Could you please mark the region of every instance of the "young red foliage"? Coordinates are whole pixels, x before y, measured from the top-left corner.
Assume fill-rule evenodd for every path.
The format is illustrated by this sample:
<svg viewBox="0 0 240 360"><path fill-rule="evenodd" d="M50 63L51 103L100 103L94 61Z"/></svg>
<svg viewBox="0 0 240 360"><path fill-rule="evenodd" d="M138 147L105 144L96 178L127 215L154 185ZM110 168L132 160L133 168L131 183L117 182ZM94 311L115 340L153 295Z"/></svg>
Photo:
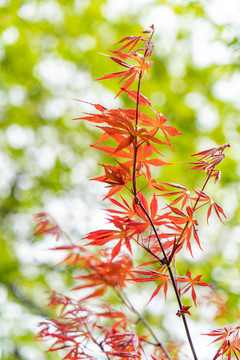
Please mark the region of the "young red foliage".
<svg viewBox="0 0 240 360"><path fill-rule="evenodd" d="M221 172L217 169L215 169L215 166L219 164L225 157L225 153L224 155L223 152L227 147L230 147L230 144L226 144L217 148L213 148L203 151L197 153L190 156L195 156L199 157L199 161L197 162L191 162L188 164L194 164L195 166L187 170L198 170L202 171L203 170L207 172L210 176L215 178L215 183L216 183L220 180L221 176Z"/></svg>
<svg viewBox="0 0 240 360"><path fill-rule="evenodd" d="M165 267L162 272L151 270L136 270L131 272L134 274L138 274L143 276L141 277L136 278L128 279L135 282L145 282L156 281L160 281L160 283L155 290L152 295L148 303L158 294L162 287L163 287L164 291L165 299L167 298L168 282L170 282L169 276L166 273L167 269Z"/></svg>
<svg viewBox="0 0 240 360"><path fill-rule="evenodd" d="M101 353L107 353L109 350L109 345L114 342L114 336L117 337L116 334L127 347L123 348L121 356L131 358L130 353L134 356L138 355L131 352L138 349L136 339L131 339L130 333L127 332L129 321L122 312L112 310L109 305L105 306L105 311L90 310L82 303L63 296L59 294L53 293L51 299L49 306L54 307L63 305L59 318L59 320L53 319L40 323L41 329L38 336L39 340L53 339L54 341L48 351L54 351L64 349L66 354L63 359L89 359L96 360L101 357ZM111 328L97 325L100 319L110 321L112 324ZM97 329L101 329L102 334L104 334L104 338L100 343L98 339L99 334L95 333ZM90 348L98 346L99 351ZM120 352L116 352L114 356L120 356ZM88 345L91 341L91 346ZM120 343L119 348L120 351Z"/></svg>
<svg viewBox="0 0 240 360"><path fill-rule="evenodd" d="M35 217L35 221L37 225L37 227L34 233L35 236L39 235L43 235L50 234L55 236L57 241L63 233L62 229L56 224L54 220L50 218L50 217L47 213L43 212L38 214Z"/></svg>
<svg viewBox="0 0 240 360"><path fill-rule="evenodd" d="M106 209L106 211L112 214L123 215L126 215L124 216L123 216L123 220L129 221L131 219L135 216L135 212L126 201L122 196L120 196L123 203L124 204L122 204L115 199L111 198L108 199L116 206L117 206L124 210L122 211L114 209Z"/></svg>
<svg viewBox="0 0 240 360"><path fill-rule="evenodd" d="M117 166L107 165L101 165L103 166L105 171L105 175L91 179L92 180L99 181L108 184L106 187L110 187L110 189L108 193L104 198L103 200L107 198L112 196L120 191L127 186L131 179L131 174L129 168L123 164L119 163L118 164Z"/></svg>
<svg viewBox="0 0 240 360"><path fill-rule="evenodd" d="M189 205L186 209L187 214L184 214L183 212L176 208L169 205L168 206L174 214L178 215L179 216L172 215L168 215L167 218L171 221L178 232L182 234L183 235L180 235L182 243L186 241L186 246L187 248L190 252L192 256L191 239L192 233L196 241L200 249L202 250L197 232L197 228L198 224L197 220L194 220L193 217L194 211ZM181 227L181 225L184 225L184 228Z"/></svg>
<svg viewBox="0 0 240 360"><path fill-rule="evenodd" d="M112 56L104 55L106 56L121 66L130 69L125 71L109 74L102 77L97 80L109 79L119 77L123 78L119 82L119 83L123 82L121 89L116 96L117 97L131 85L135 79L137 75L146 70L149 74L149 69L152 63L147 61L152 54L153 48L154 46L150 38L146 39L142 36L138 36L134 37L126 37L116 44L124 42L126 43L117 51L110 51L116 55L116 57ZM135 61L137 65L131 65L120 59L130 59ZM132 50L140 43L142 43L142 47L138 48L133 52ZM143 57L136 51L140 51L144 52L144 57ZM125 50L128 49L128 52Z"/></svg>
<svg viewBox="0 0 240 360"><path fill-rule="evenodd" d="M122 89L130 98L131 99L136 103L138 102L140 106L143 106L148 105L155 113L155 110L151 103L148 99L148 98L134 90L126 89ZM143 122L142 125L144 125Z"/></svg>
<svg viewBox="0 0 240 360"><path fill-rule="evenodd" d="M227 325L214 330L213 329L210 333L204 334L209 336L218 337L212 342L214 343L218 341L222 341L222 345L221 345L213 359L214 360L218 359L219 357L223 358L223 355L227 354L227 359L230 360L234 357L238 360L240 359L240 327L233 328L231 325Z"/></svg>
<svg viewBox="0 0 240 360"><path fill-rule="evenodd" d="M110 350L105 351L106 354L119 357L123 359L127 358L131 360L136 360L141 358L141 350L139 338L136 334L132 333L115 333L105 337L104 341L102 342L103 346L110 347Z"/></svg>
<svg viewBox="0 0 240 360"><path fill-rule="evenodd" d="M175 205L179 202L182 201L181 208L182 211L189 199L191 199L190 192L187 188L181 185L177 184L170 183L166 183L162 182L164 183L159 184L157 183L152 185L153 187L154 188L161 191L167 191L163 194L157 196L169 196L178 195L177 198L172 201L169 205L171 206ZM171 187L179 191L169 191L161 185L161 184L168 185L166 186Z"/></svg>
<svg viewBox="0 0 240 360"><path fill-rule="evenodd" d="M53 339L49 351L65 349L64 359L89 359L96 360L103 355L107 360L124 359L134 360L148 358L166 360L179 360L179 347L174 350L162 344L151 327L123 292L130 282L139 283L155 281L157 285L148 302L160 295L161 288L166 299L169 285L175 293L179 309L176 313L182 320L194 360L198 359L195 351L185 315L191 315L189 307L182 304L181 295L191 290L193 302L196 306L196 296L195 286L210 287L207 283L201 281L202 274L193 278L191 273L188 269L184 278L177 274L177 255L183 248L185 243L192 256L191 242L194 238L202 251L197 230L198 222L195 218L195 212L204 205L209 205L207 213L207 223L213 208L220 220L226 217L222 208L205 193L205 188L210 178L220 179L220 171L215 168L225 157L223 152L229 144L196 153L190 156L198 157L198 161L189 163L194 165L192 169L206 172L206 179L201 190L194 190L197 197L191 197L190 191L184 186L167 182L158 182L152 178L151 166L160 167L172 164L160 159L163 155L159 148L166 147L173 149L171 138L183 134L174 127L167 125L167 118L155 109L150 101L140 92L141 82L146 71L147 75L152 64L150 60L153 49L152 37L154 32L153 24L148 31L144 31L141 36L128 36L117 42L118 49L111 52L110 59L125 70L105 75L97 80L114 79L119 78L120 90L116 96L125 93L134 103L134 109L108 109L101 105L83 101L96 109L98 113L85 113L83 117L76 118L92 123L103 132L97 141L91 146L108 154L114 161L114 165L101 164L105 174L91 179L104 183L109 190L103 200L107 199L111 204L111 208L106 209L110 229L102 229L90 232L83 237L86 243L82 246L72 244L60 246L53 249L67 251L67 255L62 262L63 266L75 266L77 273L74 278L77 283L73 290L79 291L79 300L53 292L50 299L49 307L60 307L59 317L42 323L42 329L39 334L40 339ZM234 329L227 327L209 332L210 336L219 336L217 340L224 341L213 360L226 354L230 360L232 352L238 360L239 344L238 328ZM40 213L36 219L38 224L35 234L54 234L57 238L64 233L45 213ZM121 311L115 310L105 301L108 289L111 289L136 319L129 318ZM151 259L138 265L148 268L134 270L132 258L136 247L141 247ZM148 341L148 335L139 335L135 326L140 320L154 341ZM158 196L174 196L173 200L163 208L159 207ZM154 112L152 117L139 110L140 106L146 106ZM129 89L134 80L138 81L137 90ZM151 202L143 193L148 188L151 193ZM102 302L101 311L96 310L96 301ZM149 346L153 348L152 354L145 355L146 350ZM89 251L89 246L99 247L93 252ZM128 197L123 196L123 188L128 193ZM156 190L164 193L155 195ZM99 354L94 353L97 347Z"/></svg>
<svg viewBox="0 0 240 360"><path fill-rule="evenodd" d="M94 259L96 260L91 262L87 261L85 265L92 270L89 275L83 275L74 277L83 281L84 285L77 286L74 290L89 287L95 287L100 285L106 290L108 286L122 288L126 287L126 277L131 273L132 263L131 259L126 255L122 255L117 258L119 259L114 261L111 259L102 261L99 259Z"/></svg>
<svg viewBox="0 0 240 360"><path fill-rule="evenodd" d="M210 285L204 282L201 282L200 280L202 276L203 275L199 275L193 279L192 280L192 275L190 271L188 269L186 273L187 277L188 278L179 277L177 278L177 282L184 283L186 283L186 285L180 289L180 293L183 294L184 294L190 290L191 288L191 293L195 306L197 306L196 301L196 293L194 287L194 286L199 285L197 286L202 286L206 287L206 286L210 287L213 285Z"/></svg>
<svg viewBox="0 0 240 360"><path fill-rule="evenodd" d="M132 237L132 231L133 233L132 227L128 224L125 223L125 221L121 221L120 218L114 218L114 217L110 219L111 223L119 230L100 230L94 231L86 235L85 239L91 240L92 241L87 244L90 245L95 245L100 246L104 245L110 241L115 240L119 240L112 250L112 259L113 259L118 255L120 251L122 246L125 244L129 252L132 254L131 243L130 245L130 240Z"/></svg>
<svg viewBox="0 0 240 360"><path fill-rule="evenodd" d="M198 196L200 202L204 202L203 206L209 203L210 203L207 214L207 223L209 223L209 218L213 209L214 209L217 216L221 222L223 222L221 216L223 216L226 220L226 216L222 208L210 198L207 194L202 191L198 191L194 190L195 192ZM196 200L198 198L193 198L193 200Z"/></svg>
<svg viewBox="0 0 240 360"><path fill-rule="evenodd" d="M164 125L167 121L167 119L163 114L159 113L160 114L156 115L154 120L150 118L146 118L141 121L141 124L145 126L151 127L153 128L151 132L152 136L156 134L158 130L161 130L168 144L171 148L173 150L174 150L172 146L171 141L169 137L169 135L175 137L175 136L182 135L182 133L180 132L175 128L171 126L168 126Z"/></svg>
<svg viewBox="0 0 240 360"><path fill-rule="evenodd" d="M166 222L162 220L165 219L165 215L161 216L157 215L158 207L157 199L156 198L155 194L152 195L152 199L150 205L150 212L149 210L147 201L143 194L139 193L139 199L144 206L150 216L152 223L157 227L165 223ZM149 228L151 224L149 219L139 205L134 203L133 207L137 216L143 220L143 222L136 222L134 226L134 224L132 225L136 228L134 234L138 233L139 234L145 232Z"/></svg>

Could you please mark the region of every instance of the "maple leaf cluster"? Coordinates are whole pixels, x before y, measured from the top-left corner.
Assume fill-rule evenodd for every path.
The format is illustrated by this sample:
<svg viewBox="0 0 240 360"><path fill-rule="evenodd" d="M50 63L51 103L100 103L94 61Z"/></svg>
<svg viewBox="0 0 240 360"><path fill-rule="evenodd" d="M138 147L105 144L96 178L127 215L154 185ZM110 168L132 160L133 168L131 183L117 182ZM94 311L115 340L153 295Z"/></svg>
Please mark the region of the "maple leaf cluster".
<svg viewBox="0 0 240 360"><path fill-rule="evenodd" d="M91 180L103 182L108 190L103 200L107 200L111 205L106 211L109 228L89 232L82 240L82 245L68 244L53 249L68 252L62 263L66 266L74 266L78 273L74 278L77 283L73 290L78 294L78 300L53 292L48 306L60 308L59 318L43 322L38 338L44 340L53 340L49 351L64 350L63 359L96 359L104 354L106 359L145 359L146 350L153 359L178 360L181 348L162 344L148 323L126 296L126 290L130 284L140 285L145 282L152 282L155 286L148 303L162 291L166 300L169 287L173 289L177 298L178 308L176 315L182 319L194 359L197 360L186 317L191 315L191 305L183 305L184 294L189 293L195 306L197 306L197 298L196 287L211 287L206 282L201 281L202 275L193 275L188 268L184 277L176 273L176 260L178 253L186 248L193 258L192 242L195 241L201 250L196 213L202 207L207 207L207 224L213 210L221 221L226 217L222 208L206 194L205 189L210 179L214 178L216 183L220 178L220 172L216 167L225 157L223 151L231 145L227 144L191 155L198 158L198 162L189 162L194 165L191 169L206 172L206 178L201 189L191 191L182 185L169 182L159 182L151 177L151 167L171 166L164 159L160 149L166 147L173 150L172 138L183 134L175 128L167 124L167 118L160 112L156 111L153 105L139 90L145 73L149 74L153 49L152 38L155 26L151 26L149 31L145 31L139 36L128 36L119 41L117 50L113 50L108 58L124 68L124 70L103 76L99 80L119 78L120 90L116 96L125 93L133 102L133 108L125 109L108 109L99 104L87 103L99 113L87 113L76 119L88 121L102 131L102 136L91 146L108 154L112 164L101 164L104 174ZM224 342L214 359L226 353L230 360L232 351L237 359L238 343L237 333L227 327L219 333ZM43 213L36 216L37 228L34 234L51 234L58 238L65 233ZM130 317L106 303L108 291L113 291L132 316ZM134 268L134 252L136 248L142 248L149 260ZM145 335L139 335L133 329L139 321L145 328ZM163 207L158 200L163 197L170 198L170 202ZM101 311L96 310L96 301L101 301L102 305ZM150 202L144 193L147 188L151 192ZM137 90L128 89L137 80ZM90 252L89 245L98 250ZM218 332L214 331L208 335L215 336ZM148 111L143 111L144 106Z"/></svg>
<svg viewBox="0 0 240 360"><path fill-rule="evenodd" d="M240 327L238 326L234 328L230 325L226 325L226 326L213 330L209 333L204 335L212 336L217 338L212 342L214 343L218 341L222 341L222 343L220 347L214 357L213 360L217 360L219 357L223 358L223 355L226 355L228 360L231 360L233 357L238 360L240 359Z"/></svg>

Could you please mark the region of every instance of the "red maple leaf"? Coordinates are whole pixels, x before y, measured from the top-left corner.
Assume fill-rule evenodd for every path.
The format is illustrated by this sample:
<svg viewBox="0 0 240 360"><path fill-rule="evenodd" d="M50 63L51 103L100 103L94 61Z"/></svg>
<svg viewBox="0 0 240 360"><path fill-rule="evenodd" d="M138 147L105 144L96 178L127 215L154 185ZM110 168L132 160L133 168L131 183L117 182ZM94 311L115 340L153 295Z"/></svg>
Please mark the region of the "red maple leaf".
<svg viewBox="0 0 240 360"><path fill-rule="evenodd" d="M103 261L96 259L93 261L88 261L85 263L85 267L90 269L89 274L85 275L80 275L74 278L84 283L79 285L75 286L73 290L90 289L94 289L94 291L88 295L81 299L81 301L95 297L99 297L106 293L108 287L116 288L122 288L125 286L126 280L127 275L129 275L132 267L132 262L127 255L118 256L118 260L112 261L114 260L110 259Z"/></svg>
<svg viewBox="0 0 240 360"><path fill-rule="evenodd" d="M36 229L34 233L35 236L38 235L50 234L56 236L56 240L59 240L59 237L64 234L64 233L60 227L57 224L47 213L43 212L42 212L38 214L33 218L35 219L37 228Z"/></svg>
<svg viewBox="0 0 240 360"><path fill-rule="evenodd" d="M155 113L155 110L153 106L149 100L148 99L148 98L134 90L126 89L122 89L133 101L137 103L138 102L140 106L143 106L148 105Z"/></svg>
<svg viewBox="0 0 240 360"><path fill-rule="evenodd" d="M185 286L181 288L181 293L184 294L190 290L191 288L191 293L195 306L197 306L196 301L196 293L194 287L194 286L198 285L199 286L206 286L210 287L212 286L204 282L201 282L200 280L202 276L203 275L199 275L193 279L192 279L191 275L192 276L191 272L188 269L186 273L187 277L188 278L178 277L176 280L181 283L186 283L186 285Z"/></svg>
<svg viewBox="0 0 240 360"><path fill-rule="evenodd" d="M120 196L123 203L122 205L119 201L118 201L112 198L109 198L109 199L112 203L113 204L121 209L123 210L110 209L106 209L106 211L112 214L121 215L124 220L126 221L132 219L136 214L134 210L122 196ZM126 216L123 216L124 215Z"/></svg>
<svg viewBox="0 0 240 360"><path fill-rule="evenodd" d="M150 205L150 209L149 211L148 203L146 199L142 193L139 193L138 197L146 211L149 214L153 224L158 227L159 226L163 224L165 224L165 214L163 215L158 215L157 213L158 209L158 205L157 200L155 194L153 194L152 199ZM141 218L142 222L136 221L129 225L134 229L134 234L140 234L145 232L151 225L151 223L148 217L139 204L137 204L133 203L133 207L136 215Z"/></svg>
<svg viewBox="0 0 240 360"><path fill-rule="evenodd" d="M172 196L177 195L177 198L173 200L170 204L170 206L172 206L176 204L181 201L182 201L181 207L181 211L183 209L187 202L190 198L190 192L188 189L181 185L177 184L163 182L159 184L158 182L152 184L152 187L156 189L161 191L165 191L165 193L158 196ZM177 190L178 191L169 191L160 184L163 184L173 188Z"/></svg>
<svg viewBox="0 0 240 360"><path fill-rule="evenodd" d="M186 245L192 256L193 256L191 246L191 237L193 233L193 235L200 249L202 250L197 232L197 228L198 224L197 220L193 220L193 214L194 212L190 206L186 207L187 214L184 214L183 212L176 208L169 205L168 206L174 214L178 215L179 216L171 215L167 215L167 218L173 223L176 228L176 229L180 234L182 242L186 241ZM180 227L179 229L179 225L185 225L184 230Z"/></svg>
<svg viewBox="0 0 240 360"><path fill-rule="evenodd" d="M158 294L163 286L165 298L167 297L168 283L169 281L170 283L169 275L166 274L167 269L164 269L164 273L152 270L138 270L132 271L133 274L137 274L142 275L141 277L129 279L130 280L136 282L145 282L156 281L160 281L160 283L155 290L152 295L148 302L148 303Z"/></svg>
<svg viewBox="0 0 240 360"><path fill-rule="evenodd" d="M87 244L90 245L101 246L113 240L118 240L117 244L114 247L112 251L112 259L116 257L119 253L121 249L121 247L125 244L130 253L132 253L131 244L130 245L130 240L132 237L132 229L130 225L125 223L125 220L118 217L118 218L113 217L108 220L117 228L114 230L99 230L91 232L87 235L86 235L84 239L93 240Z"/></svg>
<svg viewBox="0 0 240 360"><path fill-rule="evenodd" d="M219 181L221 176L221 174L220 170L216 169L215 170L215 166L221 162L225 157L225 153L224 155L223 152L227 147L230 147L230 144L226 144L217 148L213 148L203 151L197 153L189 156L198 156L200 161L196 162L189 162L189 164L194 164L195 166L187 170L194 170L205 171L209 174L211 174L210 177L214 177L215 179L215 183Z"/></svg>
<svg viewBox="0 0 240 360"><path fill-rule="evenodd" d="M105 353L109 355L116 356L120 357L121 359L128 358L132 360L136 360L141 358L140 351L140 343L139 338L136 334L128 332L126 333L118 333L120 332L106 336L103 342L102 343L103 347L105 346L110 347L110 350L106 350Z"/></svg>
<svg viewBox="0 0 240 360"><path fill-rule="evenodd" d="M240 348L240 328L239 326L234 328L230 325L227 325L214 330L213 329L210 333L204 334L209 336L218 337L212 342L223 341L222 344L217 352L214 357L213 360L215 360L221 357L222 358L224 354L226 354L228 360L231 360L233 354L235 357L235 359L239 360Z"/></svg>
<svg viewBox="0 0 240 360"><path fill-rule="evenodd" d="M151 117L146 117L141 120L141 124L145 126L148 126L153 128L154 129L150 131L151 135L155 135L158 130L161 130L163 134L166 139L169 146L173 149L169 135L174 137L180 135L182 135L182 133L180 132L175 128L171 126L169 126L163 125L167 122L167 118L163 115L160 113L157 115L156 115L155 119L149 118Z"/></svg>
<svg viewBox="0 0 240 360"><path fill-rule="evenodd" d="M214 209L217 216L222 223L223 223L221 216L222 216L226 219L227 218L222 208L209 197L206 193L202 191L198 191L194 190L197 195L198 195L199 199L200 202L204 202L203 206L209 203L210 203L207 214L207 223L209 223L209 218L213 209ZM193 200L197 200L197 198L193 198Z"/></svg>
<svg viewBox="0 0 240 360"><path fill-rule="evenodd" d="M91 179L92 180L103 182L109 185L106 186L111 188L108 193L104 198L105 199L110 197L120 191L125 187L126 187L129 181L131 181L131 173L128 167L123 164L119 163L118 162L118 166L106 165L101 165L103 166L105 171L105 175Z"/></svg>
<svg viewBox="0 0 240 360"><path fill-rule="evenodd" d="M127 68L129 69L124 71L108 74L96 80L102 80L114 78L121 78L119 83L123 82L120 90L116 97L123 91L124 91L132 84L135 79L137 75L145 71L149 72L149 69L152 63L147 61L151 55L153 50L153 44L150 38L146 39L142 36L136 36L132 37L125 37L116 44L123 44L118 51L110 51L117 56L112 56L104 55L106 56L118 64L123 67ZM136 65L130 64L122 60L127 60L129 59L135 61ZM143 43L142 47L135 49L139 43ZM139 54L140 51L144 53L144 55ZM152 29L152 33L155 31Z"/></svg>

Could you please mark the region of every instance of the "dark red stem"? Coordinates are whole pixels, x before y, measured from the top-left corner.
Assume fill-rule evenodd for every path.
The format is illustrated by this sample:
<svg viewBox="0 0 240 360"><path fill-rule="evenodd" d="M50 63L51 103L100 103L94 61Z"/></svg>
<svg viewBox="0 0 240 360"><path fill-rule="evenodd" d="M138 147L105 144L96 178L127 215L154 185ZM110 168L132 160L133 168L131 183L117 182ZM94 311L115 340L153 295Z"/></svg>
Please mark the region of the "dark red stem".
<svg viewBox="0 0 240 360"><path fill-rule="evenodd" d="M159 237L156 229L149 214L141 203L139 199L138 198L138 203L139 205L146 215L150 223L155 234L162 251L164 257L165 263L168 269L169 275L171 279L172 283L178 303L180 311L184 310L183 309L182 303L178 291L176 282L172 271L171 266L161 241ZM194 359L194 360L198 360L193 343L191 337L185 314L181 312L184 326L185 330L188 340Z"/></svg>

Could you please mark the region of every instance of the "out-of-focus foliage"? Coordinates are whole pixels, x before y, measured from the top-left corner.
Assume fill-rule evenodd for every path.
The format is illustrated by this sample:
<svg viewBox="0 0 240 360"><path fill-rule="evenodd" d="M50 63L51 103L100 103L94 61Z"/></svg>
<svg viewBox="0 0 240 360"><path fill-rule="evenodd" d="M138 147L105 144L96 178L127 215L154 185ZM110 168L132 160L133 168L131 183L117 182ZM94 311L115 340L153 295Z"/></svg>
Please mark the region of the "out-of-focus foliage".
<svg viewBox="0 0 240 360"><path fill-rule="evenodd" d="M32 0L26 1L0 0L0 195L1 199L0 270L0 318L0 355L2 359L42 359L51 355L42 355L38 344L32 342L33 334L40 316L45 314L46 290L50 287L62 292L70 283L69 274L52 267L58 261L46 250L53 243L33 240L33 215L43 209L55 217L63 228L72 234L75 241L92 228L97 228L96 219L103 220L99 212L102 190L86 180L101 171L95 165L102 160L88 145L94 141L94 131L83 123L70 120L87 110L86 106L71 99L76 98L109 106L117 106L125 100L127 105L132 105L125 97L113 102L113 91L117 88L114 81L108 80L101 84L94 82L95 78L117 70L116 66L98 53L104 52L125 35L136 34L154 22L156 28L154 63L149 81L143 83L142 91L183 135L175 140L174 145L176 152L168 155L167 161L175 162L174 168L166 168L155 177L170 182L177 182L180 178L182 185L196 187L201 181L194 172L185 172L186 166L180 162L194 152L231 142L231 147L224 162L221 166L222 178L219 184L208 189L211 195L224 209L228 217L227 226L211 221L210 227L200 227L205 253L195 255L198 261L196 273L205 273L204 280L213 284L225 301L222 313L217 315L217 325L236 321L239 317L240 266L238 261L240 237L240 196L239 179L240 145L239 98L240 94L239 43L240 30L238 1L148 0L74 0ZM216 311L213 303L212 314L205 313L204 303L200 315L204 324L213 318ZM169 321L164 320L164 310L158 317L169 332ZM187 258L181 264L184 273L187 260L191 269L191 259Z"/></svg>

